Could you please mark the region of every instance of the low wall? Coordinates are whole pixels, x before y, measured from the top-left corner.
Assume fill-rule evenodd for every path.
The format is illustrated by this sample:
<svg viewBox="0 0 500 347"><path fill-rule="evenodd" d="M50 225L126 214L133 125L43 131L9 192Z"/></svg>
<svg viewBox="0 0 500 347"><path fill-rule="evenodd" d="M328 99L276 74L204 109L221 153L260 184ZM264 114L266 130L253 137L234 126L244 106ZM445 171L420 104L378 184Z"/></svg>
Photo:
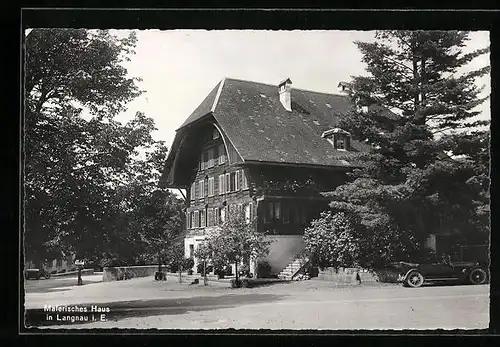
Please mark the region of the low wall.
<svg viewBox="0 0 500 347"><path fill-rule="evenodd" d="M361 270L353 268L341 268L337 269L331 268L327 268L322 270L320 268L317 279L326 281L330 281L339 284L357 284L356 273L359 273L360 278L362 283L370 283L377 282L377 276L372 273L365 270Z"/></svg>
<svg viewBox="0 0 500 347"><path fill-rule="evenodd" d="M51 277L77 277L78 273L78 271L70 271L72 272L67 272L55 274L51 274ZM81 274L84 275L93 275L94 273L94 269L82 269Z"/></svg>
<svg viewBox="0 0 500 347"><path fill-rule="evenodd" d="M144 266L135 266L113 267L103 267L103 282L120 280L133 278L138 277L143 277L154 276L154 274L158 269L158 265L148 265Z"/></svg>

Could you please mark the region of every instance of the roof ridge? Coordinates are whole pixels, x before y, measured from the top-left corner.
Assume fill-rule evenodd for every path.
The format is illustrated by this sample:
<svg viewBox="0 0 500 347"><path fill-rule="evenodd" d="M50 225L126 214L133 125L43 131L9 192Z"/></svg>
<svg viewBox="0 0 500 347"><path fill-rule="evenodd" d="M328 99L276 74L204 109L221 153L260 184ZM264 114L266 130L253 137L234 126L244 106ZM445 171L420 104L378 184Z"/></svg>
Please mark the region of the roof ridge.
<svg viewBox="0 0 500 347"><path fill-rule="evenodd" d="M278 84L271 84L267 83L241 79L238 78L224 77L224 80L230 80L250 83L263 85L273 87L278 87ZM300 88L298 88L292 87L292 90L298 90L313 93L329 95L344 97L347 97L347 95L340 94L336 93L331 93L316 91Z"/></svg>

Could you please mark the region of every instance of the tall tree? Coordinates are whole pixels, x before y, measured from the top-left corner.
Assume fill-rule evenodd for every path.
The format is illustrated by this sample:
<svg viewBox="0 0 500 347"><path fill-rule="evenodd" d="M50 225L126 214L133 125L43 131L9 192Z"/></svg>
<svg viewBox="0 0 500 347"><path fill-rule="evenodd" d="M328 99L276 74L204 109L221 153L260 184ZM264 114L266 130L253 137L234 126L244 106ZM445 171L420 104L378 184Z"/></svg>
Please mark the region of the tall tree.
<svg viewBox="0 0 500 347"><path fill-rule="evenodd" d="M352 99L359 107L342 120L340 126L349 131L352 136L369 144L373 150L356 158L364 167L353 172L351 181L328 194L332 199L330 206L335 211L341 211L357 216L361 228L366 228L373 241L383 246L391 234L391 244L416 252L422 248L422 242L429 233L446 230L461 231L461 235L481 235L483 240L488 229L484 222L488 213L488 175L486 162L488 157L488 131L484 129L488 121L476 120L479 113L475 108L487 99L480 97L481 89L475 85L476 78L487 74L490 70L489 66L465 73L459 71L473 59L488 52L488 47L465 54L464 48L468 40L468 33L460 31L385 31L376 33L375 42L355 42L363 56L369 75L353 77L350 93ZM370 106L366 112L361 106Z"/></svg>
<svg viewBox="0 0 500 347"><path fill-rule="evenodd" d="M136 42L134 32L125 38L119 39L106 31L92 31L81 29L33 29L25 38L24 123L24 194L25 228L24 241L26 256L40 262L62 252L75 254L80 257L92 257L105 251L110 243L112 234L124 203L118 198L125 185L134 179L142 162L137 160L139 150L153 149L158 146L150 135L154 128L154 122L139 112L127 125L114 120L115 116L126 109L126 104L141 93L136 84L138 79L128 77L123 64L133 52Z"/></svg>

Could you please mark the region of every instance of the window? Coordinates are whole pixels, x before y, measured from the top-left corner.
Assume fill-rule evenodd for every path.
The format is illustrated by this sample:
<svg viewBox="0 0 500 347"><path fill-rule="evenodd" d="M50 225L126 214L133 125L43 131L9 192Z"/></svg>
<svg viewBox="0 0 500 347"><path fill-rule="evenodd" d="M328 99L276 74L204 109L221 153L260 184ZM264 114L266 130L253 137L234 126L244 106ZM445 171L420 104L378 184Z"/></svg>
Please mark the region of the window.
<svg viewBox="0 0 500 347"><path fill-rule="evenodd" d="M219 165L221 165L225 163L226 162L226 158L225 153L224 144L220 144L219 147L219 152L218 150L219 158Z"/></svg>
<svg viewBox="0 0 500 347"><path fill-rule="evenodd" d="M245 190L249 188L248 185L248 183L246 175L244 170L241 171L242 181L242 189Z"/></svg>
<svg viewBox="0 0 500 347"><path fill-rule="evenodd" d="M210 177L208 180L208 196L213 196L214 194L214 177Z"/></svg>
<svg viewBox="0 0 500 347"><path fill-rule="evenodd" d="M236 172L232 172L231 174L230 172L230 190L231 192L236 190Z"/></svg>
<svg viewBox="0 0 500 347"><path fill-rule="evenodd" d="M207 211L207 226L210 227L214 225L214 210L211 208L210 207Z"/></svg>
<svg viewBox="0 0 500 347"><path fill-rule="evenodd" d="M213 208L214 221L214 225L218 225L219 223L219 217L220 213L219 208Z"/></svg>
<svg viewBox="0 0 500 347"><path fill-rule="evenodd" d="M207 221L205 219L206 215L205 217L206 211L204 210L202 210L200 214L200 227L202 227L202 228L206 226L205 222Z"/></svg>
<svg viewBox="0 0 500 347"><path fill-rule="evenodd" d="M274 218L278 220L281 219L281 206L280 202L274 202Z"/></svg>
<svg viewBox="0 0 500 347"><path fill-rule="evenodd" d="M230 192L230 173L226 173L225 176L225 192Z"/></svg>
<svg viewBox="0 0 500 347"><path fill-rule="evenodd" d="M196 187L194 182L191 186L190 191L190 198L191 200L195 200L196 198Z"/></svg>
<svg viewBox="0 0 500 347"><path fill-rule="evenodd" d="M238 204L236 207L236 212L239 216L240 215L243 213L243 206L242 204Z"/></svg>
<svg viewBox="0 0 500 347"><path fill-rule="evenodd" d="M214 140L219 138L219 131L216 129L214 129L213 132L213 137L212 137Z"/></svg>
<svg viewBox="0 0 500 347"><path fill-rule="evenodd" d="M199 193L198 195L199 199L203 199L205 195L205 181L203 180L199 180Z"/></svg>
<svg viewBox="0 0 500 347"><path fill-rule="evenodd" d="M290 221L290 210L288 205L286 204L284 204L282 209L283 215L283 222L284 224L288 224Z"/></svg>
<svg viewBox="0 0 500 347"><path fill-rule="evenodd" d="M220 175L219 176L219 180L218 185L219 195L221 195L225 193L225 178L224 174Z"/></svg>
<svg viewBox="0 0 500 347"><path fill-rule="evenodd" d="M202 153L200 160L200 170L204 170L205 168L204 154Z"/></svg>
<svg viewBox="0 0 500 347"><path fill-rule="evenodd" d="M194 211L194 215L193 213L194 219L193 228L198 228L200 227L199 220L199 211Z"/></svg>
<svg viewBox="0 0 500 347"><path fill-rule="evenodd" d="M190 212L190 221L189 228L195 228L195 219L194 212Z"/></svg>
<svg viewBox="0 0 500 347"><path fill-rule="evenodd" d="M213 151L214 153L213 149L209 149L207 152L207 154L208 160L207 158L208 164L208 168L212 168L214 165L214 158Z"/></svg>
<svg viewBox="0 0 500 347"><path fill-rule="evenodd" d="M235 186L235 190L237 191L241 190L241 183L240 185L241 180L240 179L242 172L243 171L240 170L236 171Z"/></svg>
<svg viewBox="0 0 500 347"><path fill-rule="evenodd" d="M264 223L271 223L273 219L274 208L272 202L269 202L264 205L265 210L264 217Z"/></svg>
<svg viewBox="0 0 500 347"><path fill-rule="evenodd" d="M300 210L300 221L303 225L304 224L307 222L307 213L306 208L307 207L303 206L302 207Z"/></svg>
<svg viewBox="0 0 500 347"><path fill-rule="evenodd" d="M203 154L203 156L204 168L208 168L209 166L209 152L207 151L206 150Z"/></svg>
<svg viewBox="0 0 500 347"><path fill-rule="evenodd" d="M346 143L345 138L341 137L336 139L336 149L339 150L346 150Z"/></svg>

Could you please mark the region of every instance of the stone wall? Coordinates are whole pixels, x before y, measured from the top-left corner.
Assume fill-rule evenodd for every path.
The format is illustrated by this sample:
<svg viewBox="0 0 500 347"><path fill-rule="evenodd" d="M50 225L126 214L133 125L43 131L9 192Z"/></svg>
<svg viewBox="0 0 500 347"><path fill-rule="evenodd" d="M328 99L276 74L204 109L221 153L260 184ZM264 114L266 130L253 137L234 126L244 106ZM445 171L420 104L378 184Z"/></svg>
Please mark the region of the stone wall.
<svg viewBox="0 0 500 347"><path fill-rule="evenodd" d="M103 282L120 280L133 278L138 277L143 277L154 276L154 274L158 269L158 265L148 265L144 266L136 266L114 267L104 267L103 272Z"/></svg>
<svg viewBox="0 0 500 347"><path fill-rule="evenodd" d="M330 281L339 284L357 284L356 277L356 273L358 272L361 279L361 283L372 283L377 282L377 276L372 273L362 269L348 268L340 268L336 269L332 268L326 268L319 271L317 279L326 281Z"/></svg>

